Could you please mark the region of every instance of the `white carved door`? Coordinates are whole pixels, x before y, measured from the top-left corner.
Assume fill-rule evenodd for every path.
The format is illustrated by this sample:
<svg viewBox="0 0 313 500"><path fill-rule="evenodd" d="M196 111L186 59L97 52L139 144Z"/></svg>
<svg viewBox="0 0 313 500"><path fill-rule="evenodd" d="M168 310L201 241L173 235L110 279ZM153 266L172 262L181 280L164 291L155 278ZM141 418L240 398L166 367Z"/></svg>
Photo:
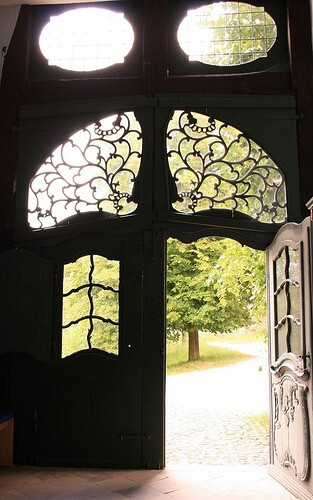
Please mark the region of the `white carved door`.
<svg viewBox="0 0 313 500"><path fill-rule="evenodd" d="M313 499L312 458L310 439L310 429L312 425L312 378L311 374L312 316L312 300L311 293L312 275L311 256L312 223L308 217L301 224L289 223L281 228L267 252L268 263L269 339L270 374L271 415L270 465L269 473L300 499Z"/></svg>

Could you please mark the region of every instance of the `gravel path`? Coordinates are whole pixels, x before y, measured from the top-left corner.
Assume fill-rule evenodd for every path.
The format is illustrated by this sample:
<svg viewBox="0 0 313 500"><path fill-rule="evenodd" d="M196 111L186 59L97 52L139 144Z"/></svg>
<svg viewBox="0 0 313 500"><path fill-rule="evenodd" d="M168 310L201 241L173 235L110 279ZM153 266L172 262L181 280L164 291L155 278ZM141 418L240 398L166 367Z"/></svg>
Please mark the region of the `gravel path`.
<svg viewBox="0 0 313 500"><path fill-rule="evenodd" d="M268 411L267 351L265 344L230 344L220 343L222 347L232 348L253 355L251 359L233 365L185 374L171 376L167 377L167 404L166 408L167 420L167 430L166 447L167 465L174 464L208 464L212 465L233 464L248 464L263 465L268 463L268 435L261 426L252 423L249 416Z"/></svg>

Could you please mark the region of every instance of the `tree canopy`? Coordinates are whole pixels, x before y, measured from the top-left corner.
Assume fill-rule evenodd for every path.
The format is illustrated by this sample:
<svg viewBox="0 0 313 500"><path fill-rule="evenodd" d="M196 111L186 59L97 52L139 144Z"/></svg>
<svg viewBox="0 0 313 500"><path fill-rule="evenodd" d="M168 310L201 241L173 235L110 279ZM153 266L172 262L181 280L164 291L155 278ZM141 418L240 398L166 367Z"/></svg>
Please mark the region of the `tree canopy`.
<svg viewBox="0 0 313 500"><path fill-rule="evenodd" d="M213 237L202 239L189 244L185 244L171 238L168 243L167 290L167 318L168 336L173 338L177 332L190 332L196 330L207 330L213 332L222 332L227 331L250 324L258 318L264 316L266 311L265 290L265 257L264 253L241 245L233 240Z"/></svg>

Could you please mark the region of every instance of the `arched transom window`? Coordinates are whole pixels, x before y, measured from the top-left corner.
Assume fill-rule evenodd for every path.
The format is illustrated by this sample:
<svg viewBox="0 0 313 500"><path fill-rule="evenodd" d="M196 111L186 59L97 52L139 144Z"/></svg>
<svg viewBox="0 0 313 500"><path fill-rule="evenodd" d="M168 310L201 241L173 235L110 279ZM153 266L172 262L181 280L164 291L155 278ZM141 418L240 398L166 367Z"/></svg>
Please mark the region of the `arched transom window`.
<svg viewBox="0 0 313 500"><path fill-rule="evenodd" d="M82 212L100 211L116 215L124 215L134 212L138 205L132 201L132 194L134 183L139 171L142 152L142 139L141 128L133 112L125 112L106 117L78 131L62 144L57 147L40 167L30 182L28 202L28 223L33 228L43 228L53 226L67 218Z"/></svg>
<svg viewBox="0 0 313 500"><path fill-rule="evenodd" d="M275 223L282 223L287 219L286 196L286 190L283 172L265 150L246 135L237 129L212 117L194 112L181 110L175 110L168 124L167 133L167 151L169 166L177 188L177 200L173 205L174 210L187 214L216 209L224 209L245 214L260 222Z"/></svg>
<svg viewBox="0 0 313 500"><path fill-rule="evenodd" d="M272 157L257 143L246 134L233 126L210 116L187 110L175 110L165 130L168 165L177 188L177 199L172 205L173 209L183 214L206 213L218 209L228 210L233 214L242 214L262 223L284 223L287 219L286 187L284 173ZM33 228L44 228L54 226L68 218L83 212L102 212L104 217L127 215L135 211L140 200L133 198L133 190L141 164L143 135L140 125L132 111L109 116L78 131L62 144L58 146L40 167L30 182L28 205L28 223Z"/></svg>

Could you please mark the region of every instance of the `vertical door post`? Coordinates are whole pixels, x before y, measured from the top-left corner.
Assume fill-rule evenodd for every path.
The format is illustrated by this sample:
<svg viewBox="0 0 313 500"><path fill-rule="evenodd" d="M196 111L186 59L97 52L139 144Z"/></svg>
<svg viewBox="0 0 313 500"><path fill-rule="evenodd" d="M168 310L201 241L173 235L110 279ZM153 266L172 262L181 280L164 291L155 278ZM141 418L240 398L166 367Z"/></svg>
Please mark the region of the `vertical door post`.
<svg viewBox="0 0 313 500"><path fill-rule="evenodd" d="M163 468L165 464L164 452L165 446L164 442L165 418L165 308L166 291L165 286L165 240L164 233L154 226L151 231L146 231L144 237L144 270L143 293L143 404L143 434L149 435L150 439L142 441L142 467L155 469Z"/></svg>

